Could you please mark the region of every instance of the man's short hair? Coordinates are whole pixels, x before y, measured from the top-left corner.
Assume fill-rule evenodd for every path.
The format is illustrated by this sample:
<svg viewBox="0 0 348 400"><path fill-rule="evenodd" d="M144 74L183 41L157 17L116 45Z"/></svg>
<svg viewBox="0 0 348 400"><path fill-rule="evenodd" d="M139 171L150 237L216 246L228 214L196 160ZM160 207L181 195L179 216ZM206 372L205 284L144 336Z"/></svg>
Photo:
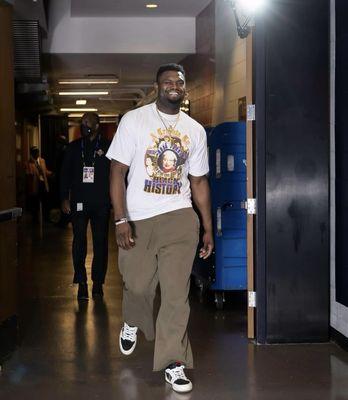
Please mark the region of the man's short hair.
<svg viewBox="0 0 348 400"><path fill-rule="evenodd" d="M169 64L164 64L160 66L157 72L156 76L156 80L157 84L162 73L163 73L166 71L176 71L181 72L184 76L185 78L185 71L182 65L177 64L173 63L167 63Z"/></svg>
<svg viewBox="0 0 348 400"><path fill-rule="evenodd" d="M98 114L94 112L85 112L83 115L81 120L82 120L87 117L89 116L93 116L96 120L99 125L100 123L100 119Z"/></svg>

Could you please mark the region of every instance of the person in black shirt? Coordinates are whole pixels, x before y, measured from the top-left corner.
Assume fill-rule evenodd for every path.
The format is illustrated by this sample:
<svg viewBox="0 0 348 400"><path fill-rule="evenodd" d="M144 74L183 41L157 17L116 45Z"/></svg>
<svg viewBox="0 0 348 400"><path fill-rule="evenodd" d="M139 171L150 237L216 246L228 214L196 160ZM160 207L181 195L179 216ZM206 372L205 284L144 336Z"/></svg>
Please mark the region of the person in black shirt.
<svg viewBox="0 0 348 400"><path fill-rule="evenodd" d="M90 112L83 115L81 126L81 138L70 143L67 148L61 170L61 183L60 187L63 212L71 215L73 230L73 239L72 250L74 269L74 277L73 282L79 284L77 298L82 299L88 299L88 289L85 262L87 251L87 227L89 220L91 225L93 244L92 279L93 283L92 293L93 297L103 296L103 286L107 269L108 251L108 232L110 211L109 180L110 161L105 156L111 142L101 137L99 130L99 115Z"/></svg>

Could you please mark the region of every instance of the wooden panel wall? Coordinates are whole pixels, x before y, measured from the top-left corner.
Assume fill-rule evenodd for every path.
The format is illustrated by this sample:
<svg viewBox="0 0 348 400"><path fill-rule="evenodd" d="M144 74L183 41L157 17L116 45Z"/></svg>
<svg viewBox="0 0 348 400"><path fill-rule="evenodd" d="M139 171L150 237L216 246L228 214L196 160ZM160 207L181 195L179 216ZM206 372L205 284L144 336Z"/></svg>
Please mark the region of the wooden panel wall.
<svg viewBox="0 0 348 400"><path fill-rule="evenodd" d="M12 30L12 7L0 0L0 99L0 138L1 142L0 151L0 185L1 189L0 204L0 210L11 208L16 205L15 164L15 145L14 90L13 61ZM0 223L0 323L10 316L16 314L17 304L17 245L16 222L10 221Z"/></svg>
<svg viewBox="0 0 348 400"><path fill-rule="evenodd" d="M214 65L215 49L215 2L213 1L196 17L196 54L186 57L181 63L184 67L187 73L187 84L191 109L191 116L203 125L208 126L212 125L212 121L214 94L215 64Z"/></svg>
<svg viewBox="0 0 348 400"><path fill-rule="evenodd" d="M217 1L215 9L215 85L214 89L215 91L214 101L213 120L214 125L228 121L238 121L238 100L247 95L246 64L246 40L238 37L235 20L230 2L224 1Z"/></svg>

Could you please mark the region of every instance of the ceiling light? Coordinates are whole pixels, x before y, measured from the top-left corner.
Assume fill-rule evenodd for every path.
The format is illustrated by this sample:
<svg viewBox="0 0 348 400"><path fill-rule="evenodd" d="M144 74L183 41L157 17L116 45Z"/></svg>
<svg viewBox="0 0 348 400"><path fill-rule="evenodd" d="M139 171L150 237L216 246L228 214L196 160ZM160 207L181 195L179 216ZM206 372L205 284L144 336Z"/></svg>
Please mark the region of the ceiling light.
<svg viewBox="0 0 348 400"><path fill-rule="evenodd" d="M232 8L236 24L238 36L242 39L245 39L249 34L253 25L253 21L256 14L261 11L262 7L266 6L269 0L225 0L229 2Z"/></svg>
<svg viewBox="0 0 348 400"><path fill-rule="evenodd" d="M81 118L83 115L83 113L70 113L69 115L68 113L68 118Z"/></svg>
<svg viewBox="0 0 348 400"><path fill-rule="evenodd" d="M119 114L99 114L98 113L99 117L110 118L115 118L119 116ZM69 116L67 117L72 118L81 118L83 115L83 113L71 113L67 115Z"/></svg>
<svg viewBox="0 0 348 400"><path fill-rule="evenodd" d="M110 93L107 91L95 91L71 92L67 91L65 92L59 92L59 95L62 96L88 96L103 95L107 95Z"/></svg>
<svg viewBox="0 0 348 400"><path fill-rule="evenodd" d="M151 3L150 4L146 4L146 8L153 9L157 8L159 6L157 4Z"/></svg>
<svg viewBox="0 0 348 400"><path fill-rule="evenodd" d="M98 109L94 108L60 108L60 111L63 112L94 112L98 111Z"/></svg>
<svg viewBox="0 0 348 400"><path fill-rule="evenodd" d="M116 79L65 79L67 80L62 80L58 82L61 85L76 85L85 84L89 85L104 84L118 84L120 80Z"/></svg>
<svg viewBox="0 0 348 400"><path fill-rule="evenodd" d="M238 6L246 12L254 13L265 5L265 0L237 0L236 2Z"/></svg>
<svg viewBox="0 0 348 400"><path fill-rule="evenodd" d="M76 105L86 105L87 101L88 100L82 99L80 100L76 100Z"/></svg>

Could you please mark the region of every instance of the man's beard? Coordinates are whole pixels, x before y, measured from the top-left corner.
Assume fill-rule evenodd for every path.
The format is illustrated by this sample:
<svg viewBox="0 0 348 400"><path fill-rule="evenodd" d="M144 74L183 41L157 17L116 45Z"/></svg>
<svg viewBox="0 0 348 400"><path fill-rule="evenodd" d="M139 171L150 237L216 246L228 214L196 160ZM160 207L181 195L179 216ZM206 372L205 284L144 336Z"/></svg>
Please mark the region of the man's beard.
<svg viewBox="0 0 348 400"><path fill-rule="evenodd" d="M184 100L184 96L180 95L175 99L176 98L171 98L168 96L164 94L165 95L161 96L161 100L168 104L169 105L176 106L180 106L183 100Z"/></svg>
<svg viewBox="0 0 348 400"><path fill-rule="evenodd" d="M174 105L180 105L182 103L183 99L184 98L179 98L175 100L173 99L167 98L168 102Z"/></svg>

